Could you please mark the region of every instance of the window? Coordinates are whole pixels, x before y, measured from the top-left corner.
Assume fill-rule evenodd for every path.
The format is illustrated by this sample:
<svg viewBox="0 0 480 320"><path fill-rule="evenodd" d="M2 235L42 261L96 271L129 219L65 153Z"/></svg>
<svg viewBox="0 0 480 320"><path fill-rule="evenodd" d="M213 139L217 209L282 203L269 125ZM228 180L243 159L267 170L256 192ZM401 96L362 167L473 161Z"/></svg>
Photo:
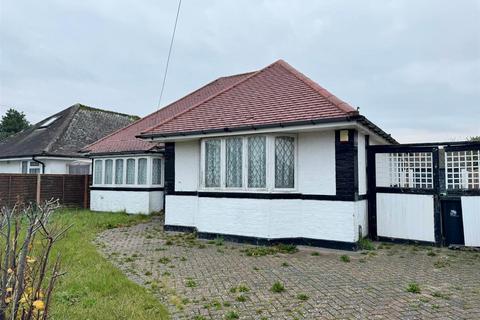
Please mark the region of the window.
<svg viewBox="0 0 480 320"><path fill-rule="evenodd" d="M205 142L205 187L220 187L220 158L221 144L221 140L209 140Z"/></svg>
<svg viewBox="0 0 480 320"><path fill-rule="evenodd" d="M285 137L275 137L275 188L294 188L294 172L295 150L294 138L289 136Z"/></svg>
<svg viewBox="0 0 480 320"><path fill-rule="evenodd" d="M122 159L116 159L115 162L115 184L123 184L123 168L124 160Z"/></svg>
<svg viewBox="0 0 480 320"><path fill-rule="evenodd" d="M459 151L445 152L446 181L447 189L480 189L480 150L469 150L467 151Z"/></svg>
<svg viewBox="0 0 480 320"><path fill-rule="evenodd" d="M135 159L127 159L126 170L126 184L134 184L135 182Z"/></svg>
<svg viewBox="0 0 480 320"><path fill-rule="evenodd" d="M266 188L266 136L256 136L254 137L248 137L248 186L250 188Z"/></svg>
<svg viewBox="0 0 480 320"><path fill-rule="evenodd" d="M113 160L109 159L105 160L105 169L104 184L112 184L113 176Z"/></svg>
<svg viewBox="0 0 480 320"><path fill-rule="evenodd" d="M28 161L23 161L21 162L22 172L23 174L27 174L28 172Z"/></svg>
<svg viewBox="0 0 480 320"><path fill-rule="evenodd" d="M152 162L152 184L157 185L161 185L162 183L162 168L161 159L157 158L154 158Z"/></svg>
<svg viewBox="0 0 480 320"><path fill-rule="evenodd" d="M218 188L228 190L252 190L269 191L277 189L295 189L295 165L296 141L294 136L276 135L255 135L255 136L208 139L202 141L202 186L206 188Z"/></svg>
<svg viewBox="0 0 480 320"><path fill-rule="evenodd" d="M235 188L242 187L242 165L243 167L242 157L243 143L242 138L230 138L226 140L226 187L228 188L232 187Z"/></svg>
<svg viewBox="0 0 480 320"><path fill-rule="evenodd" d="M102 173L103 167L102 169L103 163L103 161L101 160L95 160L94 165L94 184L102 184Z"/></svg>
<svg viewBox="0 0 480 320"><path fill-rule="evenodd" d="M147 183L147 159L145 158L140 158L138 161L138 168L137 183L141 185L143 185Z"/></svg>

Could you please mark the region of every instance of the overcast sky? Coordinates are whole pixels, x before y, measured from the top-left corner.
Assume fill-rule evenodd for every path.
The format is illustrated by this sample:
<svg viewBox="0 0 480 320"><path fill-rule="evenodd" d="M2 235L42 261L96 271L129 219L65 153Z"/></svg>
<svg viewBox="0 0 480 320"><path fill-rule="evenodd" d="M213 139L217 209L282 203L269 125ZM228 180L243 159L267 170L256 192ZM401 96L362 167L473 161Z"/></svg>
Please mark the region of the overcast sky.
<svg viewBox="0 0 480 320"><path fill-rule="evenodd" d="M177 99L219 76L256 70L282 58L343 100L360 109L362 113L401 142L461 140L468 136L480 135L480 1L471 0L457 1L383 1L337 1L267 1L183 0L169 72L162 105ZM96 107L143 116L156 110L178 0L149 1L89 0L76 1L0 0L0 116L9 106L24 111L31 122L36 122L77 102Z"/></svg>

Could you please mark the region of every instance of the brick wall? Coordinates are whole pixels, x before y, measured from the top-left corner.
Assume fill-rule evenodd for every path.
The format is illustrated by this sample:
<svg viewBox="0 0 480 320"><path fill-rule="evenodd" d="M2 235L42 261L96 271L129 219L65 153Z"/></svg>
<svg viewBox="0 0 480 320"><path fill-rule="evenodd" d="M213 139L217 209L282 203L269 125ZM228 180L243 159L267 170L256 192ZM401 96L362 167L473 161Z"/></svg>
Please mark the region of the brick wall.
<svg viewBox="0 0 480 320"><path fill-rule="evenodd" d="M71 175L49 174L42 175L22 174L0 174L0 206L6 205L11 206L18 200L26 202L43 201L51 199L58 199L62 205L89 208L89 187L91 183L91 176L87 175Z"/></svg>

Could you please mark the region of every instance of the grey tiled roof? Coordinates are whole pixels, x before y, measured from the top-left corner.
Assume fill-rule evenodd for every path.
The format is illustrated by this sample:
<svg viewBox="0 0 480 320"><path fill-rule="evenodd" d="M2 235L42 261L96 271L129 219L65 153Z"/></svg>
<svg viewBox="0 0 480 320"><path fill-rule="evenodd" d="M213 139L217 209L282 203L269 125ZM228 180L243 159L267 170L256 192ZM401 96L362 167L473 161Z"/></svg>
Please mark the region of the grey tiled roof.
<svg viewBox="0 0 480 320"><path fill-rule="evenodd" d="M70 156L79 157L83 156L79 152L83 147L96 141L117 130L126 126L139 118L134 116L93 108L79 104L76 104L64 110L43 120L27 129L15 135L0 143L0 158L8 158L37 155L62 156ZM51 124L45 126L52 118L57 118Z"/></svg>

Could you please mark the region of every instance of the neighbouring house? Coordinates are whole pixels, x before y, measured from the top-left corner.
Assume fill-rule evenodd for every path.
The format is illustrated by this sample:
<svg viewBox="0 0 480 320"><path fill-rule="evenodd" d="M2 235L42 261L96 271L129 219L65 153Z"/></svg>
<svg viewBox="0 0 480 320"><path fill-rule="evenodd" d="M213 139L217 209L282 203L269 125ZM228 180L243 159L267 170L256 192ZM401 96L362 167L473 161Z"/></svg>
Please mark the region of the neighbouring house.
<svg viewBox="0 0 480 320"><path fill-rule="evenodd" d="M0 143L0 173L49 174L89 174L91 170L91 160L78 151L85 146L135 121L138 117L76 104L43 120L27 129L11 137Z"/></svg>
<svg viewBox="0 0 480 320"><path fill-rule="evenodd" d="M363 116L354 108L336 97L282 60L280 60L260 70L237 77L221 90L201 99L195 100L184 110L164 119L158 119L151 128L143 130L139 137L145 141L164 144L165 170L165 230L196 230L201 237L222 236L229 239L245 240L260 243L283 241L352 249L359 238L367 234L367 207L366 148L370 145L397 144L394 139Z"/></svg>
<svg viewBox="0 0 480 320"><path fill-rule="evenodd" d="M91 209L95 211L124 211L128 213L140 213L147 214L164 209L164 144L145 141L137 138L140 133L187 110L192 106L220 92L249 75L245 74L228 77L223 77L214 81L161 109L99 140L84 148L83 152L94 160L93 183L91 187Z"/></svg>

